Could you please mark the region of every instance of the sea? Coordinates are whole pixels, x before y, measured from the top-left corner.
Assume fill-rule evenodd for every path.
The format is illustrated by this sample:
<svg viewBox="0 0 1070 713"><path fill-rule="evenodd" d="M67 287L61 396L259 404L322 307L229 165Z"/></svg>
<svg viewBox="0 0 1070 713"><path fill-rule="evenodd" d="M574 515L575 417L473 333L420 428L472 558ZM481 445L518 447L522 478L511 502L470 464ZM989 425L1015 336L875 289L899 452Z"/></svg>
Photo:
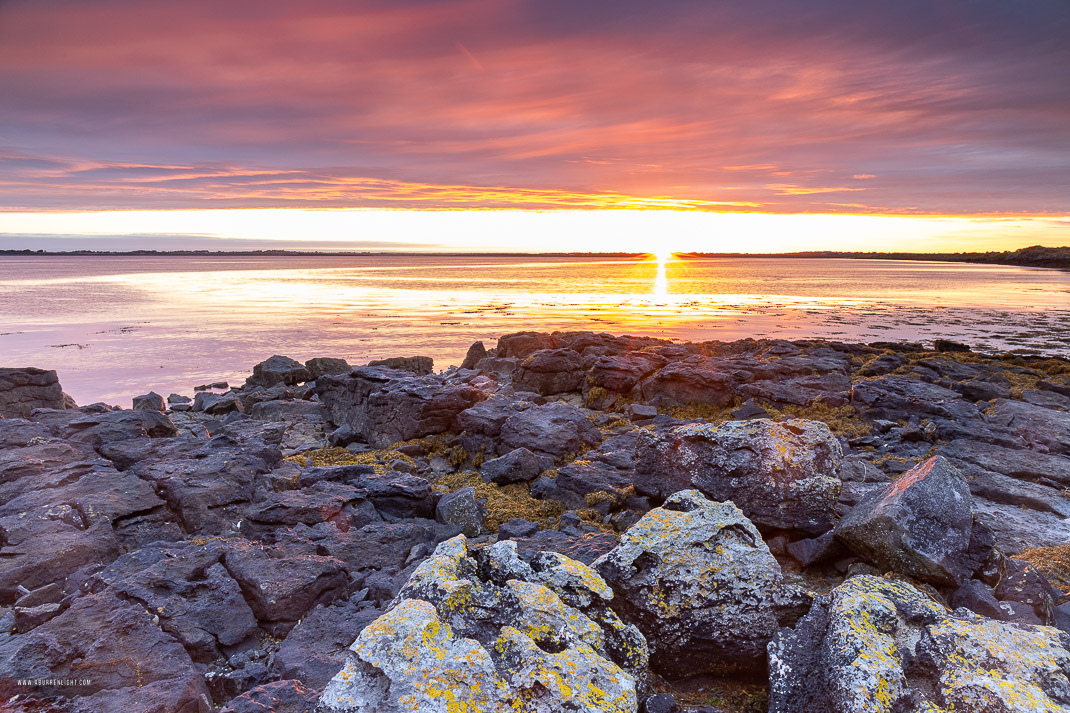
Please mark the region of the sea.
<svg viewBox="0 0 1070 713"><path fill-rule="evenodd" d="M224 381L239 386L257 362L277 353L303 361L316 356L343 357L353 364L394 356L433 356L437 370L459 363L474 340L492 348L498 335L525 330L577 330L653 336L676 341L734 340L744 338L828 338L852 342L957 340L987 352L1023 351L1070 357L1070 272L1020 267L938 262L807 258L665 258L396 255L366 256L239 256L235 255L85 256L0 256L0 366L32 366L57 370L64 389L80 404L100 402L129 406L132 397L150 391L191 395L196 385Z"/></svg>

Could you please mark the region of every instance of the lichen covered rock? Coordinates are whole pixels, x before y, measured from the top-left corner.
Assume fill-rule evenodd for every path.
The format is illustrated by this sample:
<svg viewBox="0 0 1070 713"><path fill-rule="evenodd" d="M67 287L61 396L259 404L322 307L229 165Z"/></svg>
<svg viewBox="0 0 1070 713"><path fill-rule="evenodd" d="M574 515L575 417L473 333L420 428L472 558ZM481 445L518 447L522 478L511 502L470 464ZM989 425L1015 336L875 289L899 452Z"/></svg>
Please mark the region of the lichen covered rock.
<svg viewBox="0 0 1070 713"><path fill-rule="evenodd" d="M327 686L320 701L325 710L367 713L528 711L538 713L558 711L632 713L637 710L636 676L647 666L646 644L639 631L623 623L607 605L614 595L599 575L585 565L552 553L538 554L530 565L518 558L514 541L504 541L470 554L464 535L445 541L416 569L396 599L393 608L363 630L350 649L346 666Z"/></svg>
<svg viewBox="0 0 1070 713"><path fill-rule="evenodd" d="M957 710L975 713L1011 713L1067 711L1070 704L1070 637L1056 629L994 621L960 608L952 614L908 584L870 576L853 577L817 602L793 630L786 629L769 645L770 713L843 713L908 711L912 713L950 713Z"/></svg>
<svg viewBox="0 0 1070 713"><path fill-rule="evenodd" d="M835 508L841 485L839 478L842 448L828 427L823 422L795 419L777 423L767 418L713 424L687 424L662 433L644 433L637 446L636 487L641 493L661 498L684 488L695 488L716 501L732 500L754 524L762 527L795 529L814 534L826 532L835 521Z"/></svg>
<svg viewBox="0 0 1070 713"><path fill-rule="evenodd" d="M766 646L781 625L790 620L807 601L801 591L784 584L781 570L756 529L734 504L710 501L695 490L672 494L661 508L652 509L625 533L617 547L594 562L594 566L616 592L612 605L625 621L637 626L649 641L652 668L670 678L710 672L752 673L763 668Z"/></svg>

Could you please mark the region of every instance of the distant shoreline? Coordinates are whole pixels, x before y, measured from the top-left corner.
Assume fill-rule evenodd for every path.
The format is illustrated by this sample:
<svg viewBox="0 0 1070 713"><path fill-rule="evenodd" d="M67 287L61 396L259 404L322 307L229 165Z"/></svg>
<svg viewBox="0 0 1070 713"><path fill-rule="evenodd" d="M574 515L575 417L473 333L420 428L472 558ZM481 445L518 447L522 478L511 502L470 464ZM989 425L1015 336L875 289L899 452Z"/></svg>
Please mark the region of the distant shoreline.
<svg viewBox="0 0 1070 713"><path fill-rule="evenodd" d="M954 253L812 251L778 253L709 253L689 252L675 253L676 259L773 258L824 259L865 259L954 262L1018 266L1068 270L1070 266L1070 246L1052 248L1039 246L1034 246L1013 251ZM628 258L640 257L649 254L638 252L421 252L399 251L324 251L256 250L234 251L183 250L160 251L154 250L108 251L79 250L75 251L0 250L0 256L156 257L392 257L396 256L451 257L556 257L589 258L595 257Z"/></svg>

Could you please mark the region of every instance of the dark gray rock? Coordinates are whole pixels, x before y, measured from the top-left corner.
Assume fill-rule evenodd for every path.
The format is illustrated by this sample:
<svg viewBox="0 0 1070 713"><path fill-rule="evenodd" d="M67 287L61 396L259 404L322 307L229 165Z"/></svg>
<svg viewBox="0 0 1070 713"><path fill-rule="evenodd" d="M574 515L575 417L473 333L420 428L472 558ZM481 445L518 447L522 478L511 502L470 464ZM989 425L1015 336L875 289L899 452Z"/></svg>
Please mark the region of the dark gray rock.
<svg viewBox="0 0 1070 713"><path fill-rule="evenodd" d="M0 698L11 713L27 713L40 710L48 701L55 709L77 713L95 713L102 711L138 710L148 713L201 713L211 701L203 679L203 669L194 663L180 644L153 623L153 615L141 605L106 593L80 597L63 613L29 632L0 641ZM14 685L20 679L58 679L90 679L91 685L82 687L40 686L28 689ZM11 700L18 693L18 701Z"/></svg>
<svg viewBox="0 0 1070 713"><path fill-rule="evenodd" d="M840 558L846 553L844 547L834 538L834 533L830 531L816 538L804 539L788 543L786 547L786 552L804 568Z"/></svg>
<svg viewBox="0 0 1070 713"><path fill-rule="evenodd" d="M303 400L292 400L290 401L266 401L254 404L249 411L250 416L258 420L281 422L298 422L307 423L318 426L326 426L328 418L327 410L322 403Z"/></svg>
<svg viewBox="0 0 1070 713"><path fill-rule="evenodd" d="M483 393L469 385L448 383L440 376L410 376L395 370L371 367L357 367L347 374L322 377L316 381L316 392L328 409L332 421L339 425L348 424L370 444L376 447L387 447L401 441L442 433L451 429L458 414L482 400Z"/></svg>
<svg viewBox="0 0 1070 713"><path fill-rule="evenodd" d="M502 485L533 480L542 470L540 460L536 455L526 448L517 448L498 458L492 459L484 462L481 468L481 474L484 481L497 483Z"/></svg>
<svg viewBox="0 0 1070 713"><path fill-rule="evenodd" d="M259 685L230 701L220 713L312 713L316 708L319 691L308 687L298 680L281 680Z"/></svg>
<svg viewBox="0 0 1070 713"><path fill-rule="evenodd" d="M656 407L644 404L633 404L626 406L626 413L629 419L633 421L637 421L653 419L658 415L658 411Z"/></svg>
<svg viewBox="0 0 1070 713"><path fill-rule="evenodd" d="M136 411L147 410L164 411L166 407L162 396L154 392L150 391L149 393L141 396L137 396L132 399L132 408Z"/></svg>
<svg viewBox="0 0 1070 713"><path fill-rule="evenodd" d="M153 438L159 438L172 437L178 435L179 431L171 419L159 410L152 409L140 411L141 426L145 434Z"/></svg>
<svg viewBox="0 0 1070 713"><path fill-rule="evenodd" d="M196 394L193 404L193 411L203 412L214 415L221 415L233 412L244 412L244 405L236 392L228 392L220 394L204 391Z"/></svg>
<svg viewBox="0 0 1070 713"><path fill-rule="evenodd" d="M968 579L952 595L950 603L953 608L963 607L979 615L995 619L1006 619L1005 612L1001 609L998 601L990 588L976 579Z"/></svg>
<svg viewBox="0 0 1070 713"><path fill-rule="evenodd" d="M274 355L266 360L254 366L253 373L244 383L247 388L258 386L268 387L278 384L295 385L307 381L312 378L308 370L302 363L288 357L279 355Z"/></svg>
<svg viewBox="0 0 1070 713"><path fill-rule="evenodd" d="M735 385L735 380L710 360L699 358L692 360L670 363L638 384L643 400L653 405L665 407L698 403L724 406L730 403Z"/></svg>
<svg viewBox="0 0 1070 713"><path fill-rule="evenodd" d="M974 524L969 487L961 473L940 456L935 456L910 470L895 481L869 494L843 518L836 528L836 537L849 548L877 565L942 586L958 586L971 576L992 549L991 533L986 539Z"/></svg>
<svg viewBox="0 0 1070 713"><path fill-rule="evenodd" d="M502 357L525 358L536 350L551 349L556 346L551 335L537 332L519 332L499 337L496 348L496 357Z"/></svg>
<svg viewBox="0 0 1070 713"><path fill-rule="evenodd" d="M999 399L986 412L985 419L990 423L1010 428L1025 441L1052 454L1070 454L1070 412L1059 411L1019 401Z"/></svg>
<svg viewBox="0 0 1070 713"><path fill-rule="evenodd" d="M339 358L317 357L306 361L304 365L308 375L308 380L315 380L325 375L343 374L347 372L352 368L346 360Z"/></svg>
<svg viewBox="0 0 1070 713"><path fill-rule="evenodd" d="M648 697L643 704L643 709L644 713L678 713L679 709L676 700L671 694L665 693L659 693Z"/></svg>
<svg viewBox="0 0 1070 713"><path fill-rule="evenodd" d="M681 489L695 487L714 500L738 502L747 516L758 526L794 529L818 535L830 529L835 519L835 508L841 485L838 477L842 453L840 445L826 425L816 421L794 420L776 422L763 419L712 424L693 424L676 427L662 433L642 432L636 450L635 487L639 493L661 498Z"/></svg>
<svg viewBox="0 0 1070 713"><path fill-rule="evenodd" d="M435 516L438 522L445 524L460 526L464 534L469 537L476 537L484 531L484 511L482 506L476 498L474 488L468 486L442 496L436 505Z"/></svg>
<svg viewBox="0 0 1070 713"><path fill-rule="evenodd" d="M1028 605L1032 608L1042 623L1049 624L1054 620L1055 602L1062 598L1061 594L1052 587L1043 574L1032 565L1022 560L1010 558L1005 561L1005 567L994 592L996 598L1004 602L1012 601Z"/></svg>
<svg viewBox="0 0 1070 713"><path fill-rule="evenodd" d="M477 341L470 346L462 363L459 368L466 369L476 369L480 361L487 356L487 351L482 341Z"/></svg>
<svg viewBox="0 0 1070 713"><path fill-rule="evenodd" d="M289 633L274 656L271 666L273 672L281 679L293 679L313 689L321 689L345 664L345 650L365 626L382 613L372 608L361 609L347 601L329 606L316 607Z"/></svg>
<svg viewBox="0 0 1070 713"><path fill-rule="evenodd" d="M534 352L522 361L513 375L513 384L518 390L523 389L546 395L579 391L584 379L584 359L576 352L570 349L547 349Z"/></svg>
<svg viewBox="0 0 1070 713"><path fill-rule="evenodd" d="M314 546L297 544L269 546L240 541L228 545L223 562L228 572L236 580L258 620L262 622L295 622L317 603L325 603L344 596L349 579L346 565L335 557L316 555Z"/></svg>
<svg viewBox="0 0 1070 713"><path fill-rule="evenodd" d="M600 445L603 436L580 409L560 403L552 403L527 409L509 417L501 427L501 442L510 449L525 448L538 454L546 454L557 458L577 454L585 448Z"/></svg>
<svg viewBox="0 0 1070 713"><path fill-rule="evenodd" d="M420 376L432 374L433 368L433 362L432 358L424 356L415 356L411 357L395 357L379 360L369 362L368 366L373 367L380 367L408 372Z"/></svg>
<svg viewBox="0 0 1070 713"><path fill-rule="evenodd" d="M60 409L66 408L61 387L55 371L29 367L25 368L0 368L0 418L25 418L30 416L32 411L37 408Z"/></svg>
<svg viewBox="0 0 1070 713"><path fill-rule="evenodd" d="M985 470L1013 478L1029 481L1048 481L1064 487L1070 487L1070 457L1049 454L1028 449L1017 449L1001 447L984 441L968 439L958 439L946 445L939 446L939 452L947 457L972 463Z"/></svg>
<svg viewBox="0 0 1070 713"><path fill-rule="evenodd" d="M540 529L536 523L520 518L515 518L499 525L498 536L500 540L509 539L518 539L530 537Z"/></svg>

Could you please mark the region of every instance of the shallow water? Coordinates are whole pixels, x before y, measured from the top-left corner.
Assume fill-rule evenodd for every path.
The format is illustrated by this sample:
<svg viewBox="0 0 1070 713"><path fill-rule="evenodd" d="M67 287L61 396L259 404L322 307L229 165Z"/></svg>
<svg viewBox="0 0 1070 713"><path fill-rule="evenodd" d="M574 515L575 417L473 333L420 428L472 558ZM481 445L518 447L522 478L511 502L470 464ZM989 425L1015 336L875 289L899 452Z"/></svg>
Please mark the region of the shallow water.
<svg viewBox="0 0 1070 713"><path fill-rule="evenodd" d="M107 257L0 256L0 366L35 366L58 370L63 387L81 404L102 400L129 406L131 396L149 391L190 394L194 385L223 379L239 384L257 362L277 352L303 361L314 356L340 356L355 364L389 356L421 354L434 357L437 369L459 363L471 342L483 339L489 348L499 334L522 330L584 329L685 340L732 339L767 336L836 338L847 341L924 340L943 335L988 350L1027 349L1070 356L1070 273L1030 268L931 262L826 259L736 258L682 261L556 258L401 256L351 257Z"/></svg>

